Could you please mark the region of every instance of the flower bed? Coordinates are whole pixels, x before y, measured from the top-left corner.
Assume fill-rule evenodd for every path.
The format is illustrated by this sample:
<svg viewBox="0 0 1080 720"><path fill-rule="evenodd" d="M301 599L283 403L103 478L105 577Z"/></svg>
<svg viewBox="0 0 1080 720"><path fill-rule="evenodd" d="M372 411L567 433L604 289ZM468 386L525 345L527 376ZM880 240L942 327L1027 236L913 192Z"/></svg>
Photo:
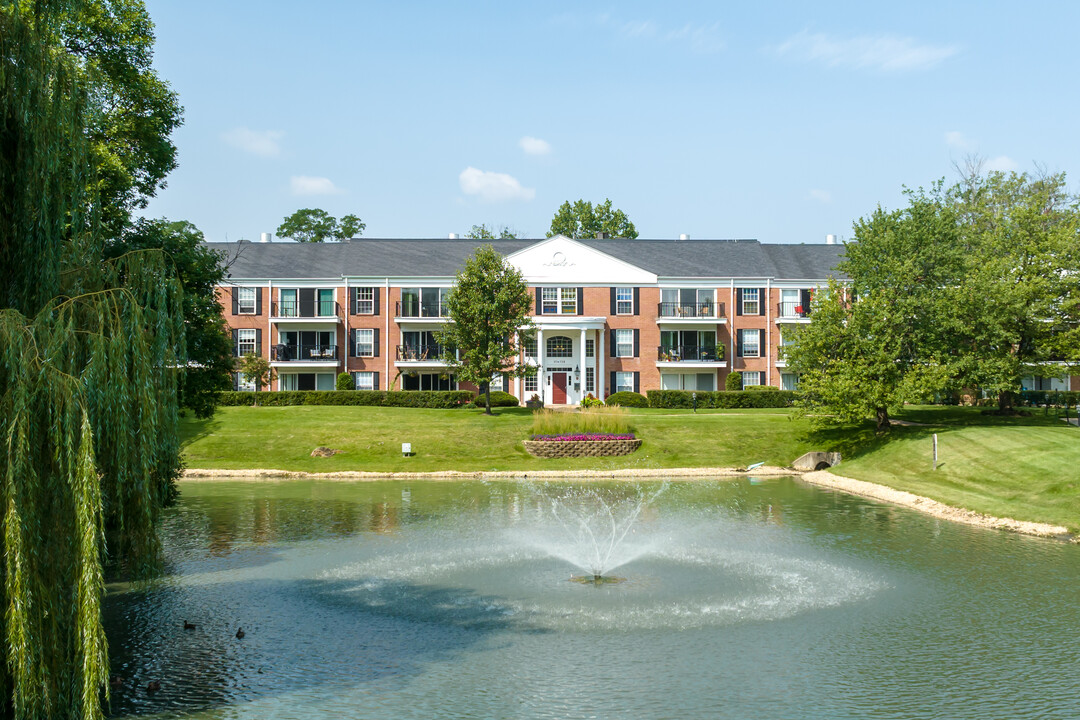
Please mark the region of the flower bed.
<svg viewBox="0 0 1080 720"><path fill-rule="evenodd" d="M529 440L525 440L524 445L527 452L534 456L544 458L595 457L617 456L630 454L639 448L642 442L631 434L618 434L598 433L591 434L535 435Z"/></svg>
<svg viewBox="0 0 1080 720"><path fill-rule="evenodd" d="M557 441L561 442L576 441L596 441L619 440L635 440L634 433L625 434L603 433L583 433L581 434L537 435L532 435L531 440L536 441Z"/></svg>

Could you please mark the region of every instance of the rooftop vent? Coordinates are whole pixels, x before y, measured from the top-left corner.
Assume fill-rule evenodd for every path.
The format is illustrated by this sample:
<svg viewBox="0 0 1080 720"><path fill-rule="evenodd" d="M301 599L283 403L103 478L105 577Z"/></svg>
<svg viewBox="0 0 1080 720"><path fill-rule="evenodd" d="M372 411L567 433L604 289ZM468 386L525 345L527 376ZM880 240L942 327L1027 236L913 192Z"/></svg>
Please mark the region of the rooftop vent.
<svg viewBox="0 0 1080 720"><path fill-rule="evenodd" d="M262 232L260 238L260 242L264 243L268 243L272 242L272 233Z"/></svg>
<svg viewBox="0 0 1080 720"><path fill-rule="evenodd" d="M459 239L458 238L458 234L456 233L449 233L448 235L448 239L453 240Z"/></svg>
<svg viewBox="0 0 1080 720"><path fill-rule="evenodd" d="M609 233L601 231L596 232L596 239L607 239L610 237Z"/></svg>
<svg viewBox="0 0 1080 720"><path fill-rule="evenodd" d="M681 241L685 241L690 239L690 235L685 233L679 235L679 240Z"/></svg>
<svg viewBox="0 0 1080 720"><path fill-rule="evenodd" d="M826 245L837 245L837 236L834 234L826 234Z"/></svg>

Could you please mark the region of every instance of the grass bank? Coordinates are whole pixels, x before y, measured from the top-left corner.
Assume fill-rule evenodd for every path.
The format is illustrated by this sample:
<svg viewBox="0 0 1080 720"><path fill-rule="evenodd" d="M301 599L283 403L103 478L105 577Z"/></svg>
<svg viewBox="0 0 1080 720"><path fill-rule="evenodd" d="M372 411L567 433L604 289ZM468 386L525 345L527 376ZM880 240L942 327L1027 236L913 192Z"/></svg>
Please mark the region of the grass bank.
<svg viewBox="0 0 1080 720"><path fill-rule="evenodd" d="M807 422L791 420L783 410L716 411L634 410L628 414L629 425L644 442L636 453L624 457L545 460L527 455L521 442L532 429L532 412L522 408L501 408L492 417L473 409L440 410L370 407L297 406L293 407L223 407L209 420L183 419L181 429L187 466L202 469L235 469L262 468L314 472L348 471L405 472L528 470L556 470L743 466L762 461L783 466L811 448ZM330 458L310 458L310 451L320 445L344 451ZM401 453L401 444L409 441L416 456L405 458Z"/></svg>
<svg viewBox="0 0 1080 720"><path fill-rule="evenodd" d="M1069 427L1052 415L1026 418L993 418L967 408L910 408L898 418L928 425L897 427L885 437L877 436L870 425L813 432L806 420L792 420L784 410L730 410L693 412L681 410L631 410L628 421L644 445L633 455L614 458L541 460L526 454L521 442L531 430L531 412L508 407L489 417L476 410L432 410L399 408L298 406L294 407L222 407L212 420L183 419L182 430L187 466L202 469L273 469L314 472L359 471L391 472L577 470L716 467L742 467L757 462L785 466L807 450L839 450L846 458L837 473L928 497L946 504L996 516L1064 525L1075 531L1080 529L1080 429ZM344 451L330 458L310 458L310 451L320 444ZM931 434L939 435L939 468L931 470ZM415 457L401 457L401 442L412 442Z"/></svg>

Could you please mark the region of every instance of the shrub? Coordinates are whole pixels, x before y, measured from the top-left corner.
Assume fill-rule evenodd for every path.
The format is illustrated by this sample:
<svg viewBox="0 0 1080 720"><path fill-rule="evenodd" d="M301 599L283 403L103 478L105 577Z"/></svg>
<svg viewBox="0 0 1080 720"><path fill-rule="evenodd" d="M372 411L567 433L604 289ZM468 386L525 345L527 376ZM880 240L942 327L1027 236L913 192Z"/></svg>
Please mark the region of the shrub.
<svg viewBox="0 0 1080 720"><path fill-rule="evenodd" d="M600 399L595 397L592 393L588 393L580 402L580 407L584 408L599 407L603 406L605 404Z"/></svg>
<svg viewBox="0 0 1080 720"><path fill-rule="evenodd" d="M219 404L223 406L251 406L257 403L261 406L284 406L317 405L405 407L424 408L454 408L464 406L472 400L473 393L466 391L284 391L252 393L231 391L222 393Z"/></svg>
<svg viewBox="0 0 1080 720"><path fill-rule="evenodd" d="M631 431L628 421L626 411L619 407L594 407L577 412L555 411L544 408L533 413L532 435L615 434L625 434Z"/></svg>
<svg viewBox="0 0 1080 720"><path fill-rule="evenodd" d="M729 391L696 391L698 408L719 408L723 409L746 408L784 408L792 405L796 395L794 391L782 390L769 386L765 386L760 390L753 392ZM692 391L670 390L649 390L648 395L649 406L655 408L693 408L693 395Z"/></svg>
<svg viewBox="0 0 1080 720"><path fill-rule="evenodd" d="M518 399L513 395L509 393L501 391L492 391L490 394L490 401L491 407L516 407L520 404ZM486 404L484 393L481 393L473 399L472 404L478 408L484 408Z"/></svg>
<svg viewBox="0 0 1080 720"><path fill-rule="evenodd" d="M352 375L346 372L342 372L337 376L336 383L336 389L340 391L347 391L355 390L355 384Z"/></svg>
<svg viewBox="0 0 1080 720"><path fill-rule="evenodd" d="M742 377L741 373L737 371L729 373L725 381L725 389L728 391L737 391L742 390Z"/></svg>
<svg viewBox="0 0 1080 720"><path fill-rule="evenodd" d="M606 404L610 405L628 407L645 408L649 406L647 398L642 394L630 391L621 391L613 394L607 398Z"/></svg>

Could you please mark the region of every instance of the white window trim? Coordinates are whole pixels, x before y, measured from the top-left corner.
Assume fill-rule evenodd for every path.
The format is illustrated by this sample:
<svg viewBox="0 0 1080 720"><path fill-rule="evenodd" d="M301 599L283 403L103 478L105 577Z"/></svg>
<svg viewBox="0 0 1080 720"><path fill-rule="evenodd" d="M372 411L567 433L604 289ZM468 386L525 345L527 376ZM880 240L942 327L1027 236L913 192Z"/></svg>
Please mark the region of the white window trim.
<svg viewBox="0 0 1080 720"><path fill-rule="evenodd" d="M616 315L633 315L634 310L633 303L633 287L616 287ZM625 293L626 297L621 297ZM625 309L622 308L625 304Z"/></svg>
<svg viewBox="0 0 1080 720"><path fill-rule="evenodd" d="M760 386L762 383L762 373L759 371L744 371L741 373L742 377L742 382L743 388L754 386Z"/></svg>
<svg viewBox="0 0 1080 720"><path fill-rule="evenodd" d="M742 315L761 315L761 293L759 288L745 288L741 290L742 306ZM754 311L750 313L747 309L747 305L753 303ZM747 293L753 293L755 299L747 300Z"/></svg>
<svg viewBox="0 0 1080 720"><path fill-rule="evenodd" d="M237 353L240 358L249 353L256 353L258 349L256 346L256 340L257 334L255 329L239 329L237 332ZM245 350L245 346L249 348Z"/></svg>
<svg viewBox="0 0 1080 720"><path fill-rule="evenodd" d="M374 298L376 290L374 287L357 287L357 314L364 315L374 315ZM369 297L365 298L364 294L365 290L369 293Z"/></svg>
<svg viewBox="0 0 1080 720"><path fill-rule="evenodd" d="M238 287L237 298L237 314L243 314L252 315L256 313L257 305L257 292L256 288L250 287ZM250 293L250 305L245 307L245 300L243 296L246 293Z"/></svg>
<svg viewBox="0 0 1080 720"><path fill-rule="evenodd" d="M374 329L366 328L358 328L356 331L356 340L354 352L356 357L374 357ZM367 341L361 339L366 335L368 339ZM366 347L367 351L362 350Z"/></svg>
<svg viewBox="0 0 1080 720"><path fill-rule="evenodd" d="M621 371L616 373L616 385L612 392L634 392L634 373Z"/></svg>
<svg viewBox="0 0 1080 720"><path fill-rule="evenodd" d="M628 358L633 357L633 329L616 329L616 357L623 358ZM629 337L628 341L623 340L624 337Z"/></svg>
<svg viewBox="0 0 1080 720"><path fill-rule="evenodd" d="M743 329L738 331L740 332L742 354L741 357L748 358L757 358L761 357L760 337L760 331L756 329ZM749 354L747 350L747 345L746 338L752 336L754 340L753 344L754 350L754 354Z"/></svg>
<svg viewBox="0 0 1080 720"><path fill-rule="evenodd" d="M374 390L374 372L368 371L357 371L352 373L353 374L354 386L356 390ZM362 387L361 377L366 377L368 387Z"/></svg>

